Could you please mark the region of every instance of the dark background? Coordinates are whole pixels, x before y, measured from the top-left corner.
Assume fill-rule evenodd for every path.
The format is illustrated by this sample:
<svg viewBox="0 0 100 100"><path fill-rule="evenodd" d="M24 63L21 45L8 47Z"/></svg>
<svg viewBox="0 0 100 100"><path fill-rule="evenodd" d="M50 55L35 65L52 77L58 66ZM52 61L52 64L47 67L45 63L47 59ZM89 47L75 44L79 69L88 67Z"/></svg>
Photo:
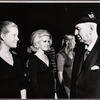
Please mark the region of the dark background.
<svg viewBox="0 0 100 100"><path fill-rule="evenodd" d="M34 31L38 29L45 29L49 31L52 34L53 38L53 45L55 48L56 52L58 52L60 50L61 46L61 41L64 35L70 33L74 34L74 25L77 18L78 16L79 18L79 12L86 11L93 11L96 15L97 19L98 18L100 17L100 4L98 3L0 3L0 21L5 20L10 20L14 22L19 26L20 36L21 43L20 44L22 48L20 49L23 51L25 51L27 46L29 46L29 40L30 34Z"/></svg>
<svg viewBox="0 0 100 100"><path fill-rule="evenodd" d="M80 16L80 12L87 11L93 11L98 19L99 17L100 19L100 4L98 3L0 3L0 21L7 20L13 21L14 22L18 25L19 29L19 34L20 32L19 39L20 37L20 42L17 49L19 52L19 54L21 59L21 61L22 59L24 64L27 59L27 48L30 44L29 40L30 34L34 31L38 29L45 29L49 31L52 34L53 38L53 42L52 46L55 48L56 54L61 48L61 42L64 35L69 33L74 34L74 27L76 19Z"/></svg>

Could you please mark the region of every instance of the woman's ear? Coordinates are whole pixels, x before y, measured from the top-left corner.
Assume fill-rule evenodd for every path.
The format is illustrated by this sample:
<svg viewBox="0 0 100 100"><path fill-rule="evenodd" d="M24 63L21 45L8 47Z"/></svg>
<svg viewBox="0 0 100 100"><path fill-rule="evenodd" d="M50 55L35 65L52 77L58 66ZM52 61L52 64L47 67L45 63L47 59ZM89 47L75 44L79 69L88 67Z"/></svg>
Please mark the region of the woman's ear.
<svg viewBox="0 0 100 100"><path fill-rule="evenodd" d="M39 48L39 44L37 42L34 46L38 49Z"/></svg>
<svg viewBox="0 0 100 100"><path fill-rule="evenodd" d="M4 35L5 37L4 33L1 33L1 37L0 35L1 40L4 40Z"/></svg>

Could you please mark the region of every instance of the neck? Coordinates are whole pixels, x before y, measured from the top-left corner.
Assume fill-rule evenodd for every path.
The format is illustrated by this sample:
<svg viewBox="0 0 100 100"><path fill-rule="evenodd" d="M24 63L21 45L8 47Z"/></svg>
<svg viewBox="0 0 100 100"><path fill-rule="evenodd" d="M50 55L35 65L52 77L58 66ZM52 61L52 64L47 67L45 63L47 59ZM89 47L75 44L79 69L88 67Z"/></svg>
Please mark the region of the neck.
<svg viewBox="0 0 100 100"><path fill-rule="evenodd" d="M66 46L65 49L66 54L71 53L69 52L73 52L73 49L68 49Z"/></svg>
<svg viewBox="0 0 100 100"><path fill-rule="evenodd" d="M91 36L91 39L87 45L89 45L98 38L98 35L97 34L93 36Z"/></svg>
<svg viewBox="0 0 100 100"><path fill-rule="evenodd" d="M36 53L36 54L41 55L45 55L43 50L39 49L38 50Z"/></svg>
<svg viewBox="0 0 100 100"><path fill-rule="evenodd" d="M1 45L0 50L0 54L5 54L9 53L9 49L11 49L3 43L1 43L0 47Z"/></svg>

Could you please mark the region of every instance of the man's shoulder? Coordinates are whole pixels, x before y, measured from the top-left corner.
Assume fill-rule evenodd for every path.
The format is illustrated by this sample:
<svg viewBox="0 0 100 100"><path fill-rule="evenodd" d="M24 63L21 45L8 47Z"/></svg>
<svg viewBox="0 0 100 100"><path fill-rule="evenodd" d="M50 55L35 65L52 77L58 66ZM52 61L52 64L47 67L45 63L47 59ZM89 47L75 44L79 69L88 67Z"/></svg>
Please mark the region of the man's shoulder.
<svg viewBox="0 0 100 100"><path fill-rule="evenodd" d="M94 47L98 49L100 49L100 36L98 36L97 40Z"/></svg>

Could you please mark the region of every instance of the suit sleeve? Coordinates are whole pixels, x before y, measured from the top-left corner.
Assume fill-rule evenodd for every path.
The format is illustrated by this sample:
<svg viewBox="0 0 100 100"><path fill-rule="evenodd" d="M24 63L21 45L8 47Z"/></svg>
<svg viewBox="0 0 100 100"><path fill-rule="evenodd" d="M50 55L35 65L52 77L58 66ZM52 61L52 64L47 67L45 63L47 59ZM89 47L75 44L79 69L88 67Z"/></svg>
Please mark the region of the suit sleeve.
<svg viewBox="0 0 100 100"><path fill-rule="evenodd" d="M35 98L40 98L39 85L38 87L37 76L37 70L38 64L35 58L33 57L32 56L29 60L28 67L29 65L29 73L30 81L32 88L32 94L34 97Z"/></svg>

